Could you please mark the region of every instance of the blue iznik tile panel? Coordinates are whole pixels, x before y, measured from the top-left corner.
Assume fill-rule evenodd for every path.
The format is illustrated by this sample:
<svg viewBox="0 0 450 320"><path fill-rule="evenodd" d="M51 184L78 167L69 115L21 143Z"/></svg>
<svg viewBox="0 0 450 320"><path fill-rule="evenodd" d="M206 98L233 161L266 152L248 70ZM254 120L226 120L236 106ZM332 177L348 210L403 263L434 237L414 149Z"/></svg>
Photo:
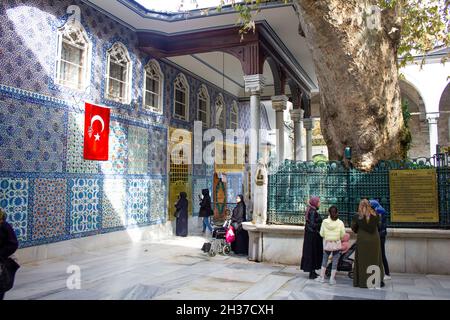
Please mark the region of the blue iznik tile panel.
<svg viewBox="0 0 450 320"><path fill-rule="evenodd" d="M162 223L166 221L166 204L167 198L162 196L162 195L166 194L166 183L164 179L150 179L149 183L150 197L150 212L151 216L150 217L151 221Z"/></svg>
<svg viewBox="0 0 450 320"><path fill-rule="evenodd" d="M227 203L234 204L236 203L236 199L239 194L243 194L242 190L243 184L243 174L241 173L231 173L227 174Z"/></svg>
<svg viewBox="0 0 450 320"><path fill-rule="evenodd" d="M64 235L65 231L67 191L67 184L66 179L59 179L42 178L34 180L34 195L35 193L33 211L33 240L58 237Z"/></svg>
<svg viewBox="0 0 450 320"><path fill-rule="evenodd" d="M202 190L205 189L209 189L211 198L212 198L212 184L213 180L212 175L210 178L206 177L194 177L193 182L192 202L193 204L193 216L197 216L199 215L200 205L199 206L200 201L198 196L202 194Z"/></svg>
<svg viewBox="0 0 450 320"><path fill-rule="evenodd" d="M70 210L71 214L70 217L70 232L73 234L81 233L98 230L100 226L100 216L99 211L100 207L99 202L99 195L100 187L98 179L88 179L80 178L78 179L70 179L69 182Z"/></svg>
<svg viewBox="0 0 450 320"><path fill-rule="evenodd" d="M229 124L231 104L238 99L166 59L158 60L164 77L162 114L143 109L144 66L154 58L138 50L138 38L134 31L80 0L0 0L0 206L6 210L20 241L20 247L27 247L120 230L166 222L168 201L167 152L169 126L192 130L197 114L197 94L202 84L206 85L210 98L210 110L211 126L215 117L214 102L220 93L225 100L227 125ZM55 80L58 48L58 29L68 21L67 8L71 4L81 8L81 22L90 44L88 87L81 91L58 85ZM84 109L85 100L111 108L109 161L87 161L83 159ZM131 80L131 103L124 104L106 99L105 76L107 66L106 53L117 40L121 42L128 50L132 65ZM174 90L173 81L181 71L189 82L189 118L186 122L173 119ZM204 187L212 189L213 167L202 164L193 168L193 185L195 197ZM249 127L249 107L239 103L239 123L242 128ZM198 201L194 201L194 214L198 213Z"/></svg>
<svg viewBox="0 0 450 320"><path fill-rule="evenodd" d="M67 151L66 155L67 161L67 171L71 173L98 173L98 162L83 159L84 128L84 114L80 113L69 112L68 117Z"/></svg>
<svg viewBox="0 0 450 320"><path fill-rule="evenodd" d="M147 174L148 168L148 131L144 128L133 126L128 127L128 147L129 151L128 166L128 174Z"/></svg>
<svg viewBox="0 0 450 320"><path fill-rule="evenodd" d="M8 222L10 222L15 230L18 240L26 241L28 237L28 223L29 201L29 195L30 191L29 186L29 180L25 179L2 177L0 175L0 207L4 209L8 215Z"/></svg>
<svg viewBox="0 0 450 320"><path fill-rule="evenodd" d="M0 99L0 154L2 154L0 165L1 170L15 172L63 172L64 145L65 115L63 110L57 110L41 106L32 105L23 101L19 101L9 98Z"/></svg>
<svg viewBox="0 0 450 320"><path fill-rule="evenodd" d="M102 212L102 228L108 229L126 226L126 179L114 179L108 178L103 180L103 189Z"/></svg>
<svg viewBox="0 0 450 320"><path fill-rule="evenodd" d="M132 225L137 225L149 222L149 180L143 179L130 179L128 182L128 192L127 211L127 224L131 226Z"/></svg>
<svg viewBox="0 0 450 320"><path fill-rule="evenodd" d="M162 130L156 129L149 132L149 162L150 174L161 174L165 175L167 171L167 143L168 135L167 130Z"/></svg>
<svg viewBox="0 0 450 320"><path fill-rule="evenodd" d="M124 174L126 169L126 161L128 152L128 148L127 129L125 125L116 121L111 121L110 125L109 146L109 150L108 161L102 162L100 166L103 173L108 174Z"/></svg>

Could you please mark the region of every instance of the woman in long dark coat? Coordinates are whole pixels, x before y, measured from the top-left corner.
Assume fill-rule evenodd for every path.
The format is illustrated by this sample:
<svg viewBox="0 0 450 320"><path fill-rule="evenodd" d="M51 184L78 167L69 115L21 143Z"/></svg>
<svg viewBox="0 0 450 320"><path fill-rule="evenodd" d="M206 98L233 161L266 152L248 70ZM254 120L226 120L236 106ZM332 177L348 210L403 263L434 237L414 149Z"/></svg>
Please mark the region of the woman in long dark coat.
<svg viewBox="0 0 450 320"><path fill-rule="evenodd" d="M312 197L309 202L309 205L306 210L305 217L305 224L303 248L301 262L301 269L305 272L309 272L309 278L314 279L318 277L318 274L314 271L321 268L323 252L323 240L320 234L322 219L317 211L320 206L320 197Z"/></svg>
<svg viewBox="0 0 450 320"><path fill-rule="evenodd" d="M14 254L18 247L18 241L15 233L12 227L6 220L6 214L4 210L0 207L0 261L4 261ZM0 292L0 300L4 299L5 292Z"/></svg>
<svg viewBox="0 0 450 320"><path fill-rule="evenodd" d="M211 200L208 189L203 189L202 192L203 198L201 199L200 206L199 217L203 217L203 228L202 232L205 232L207 227L212 233L212 227L210 221L210 217L213 213L213 211L211 205Z"/></svg>
<svg viewBox="0 0 450 320"><path fill-rule="evenodd" d="M175 206L177 210L176 213L177 220L176 218L176 236L179 236L186 237L188 233L188 204L187 195L185 192L181 192L179 196L179 199Z"/></svg>
<svg viewBox="0 0 450 320"><path fill-rule="evenodd" d="M380 282L381 286L384 286L383 278L384 272L381 249L380 239L378 229L380 221L380 217L372 208L368 200L364 199L359 203L358 214L353 217L351 227L353 232L357 234L355 258L353 272L353 287L367 288L367 281L373 271L368 270L368 266L378 266L380 269Z"/></svg>
<svg viewBox="0 0 450 320"><path fill-rule="evenodd" d="M241 224L246 221L246 206L244 202L244 198L243 195L239 195L236 200L237 200L237 204L233 211L231 219L231 225L235 228L235 232L236 236L235 241L231 245L232 250L235 254L239 254L248 255L248 250L249 240L248 231L244 230Z"/></svg>

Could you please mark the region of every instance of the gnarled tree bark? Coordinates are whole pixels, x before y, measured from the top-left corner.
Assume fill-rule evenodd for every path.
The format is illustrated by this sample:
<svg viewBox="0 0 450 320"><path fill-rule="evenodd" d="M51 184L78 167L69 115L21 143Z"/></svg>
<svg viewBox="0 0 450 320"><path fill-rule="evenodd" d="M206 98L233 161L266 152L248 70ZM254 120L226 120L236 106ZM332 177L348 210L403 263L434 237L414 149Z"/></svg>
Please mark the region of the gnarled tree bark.
<svg viewBox="0 0 450 320"><path fill-rule="evenodd" d="M297 0L301 25L308 43L312 50L320 91L321 105L320 111L322 132L328 147L330 160L344 160L344 151L346 147L352 147L352 163L356 168L366 171L371 170L379 160L401 158L404 154L404 142L406 133L403 121L400 93L398 84L397 51L400 34L400 24L395 10L384 10L380 12L378 25L376 19L377 15L370 12L377 0Z"/></svg>

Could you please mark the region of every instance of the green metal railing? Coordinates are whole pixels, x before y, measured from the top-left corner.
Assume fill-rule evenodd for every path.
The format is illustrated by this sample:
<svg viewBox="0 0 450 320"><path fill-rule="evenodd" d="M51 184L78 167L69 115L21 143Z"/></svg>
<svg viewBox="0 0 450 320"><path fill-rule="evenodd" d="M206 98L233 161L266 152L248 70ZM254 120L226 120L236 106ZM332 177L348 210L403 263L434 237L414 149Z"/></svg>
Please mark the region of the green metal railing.
<svg viewBox="0 0 450 320"><path fill-rule="evenodd" d="M422 227L446 228L450 227L449 201L450 197L450 170L447 159L438 155L431 158L421 158L403 161L381 161L372 172L368 173L351 168L346 168L342 162L331 161L327 162L298 162L287 160L280 166L270 166L269 171L268 198L268 223L275 224L295 224L300 225L304 223L304 215L310 196L319 196L321 200L321 205L319 212L323 217L327 217L327 209L332 205L337 206L342 220L348 226L357 210L361 198L377 198L386 210L390 212L389 170L436 168L439 194L439 223L392 223L388 215L389 227Z"/></svg>

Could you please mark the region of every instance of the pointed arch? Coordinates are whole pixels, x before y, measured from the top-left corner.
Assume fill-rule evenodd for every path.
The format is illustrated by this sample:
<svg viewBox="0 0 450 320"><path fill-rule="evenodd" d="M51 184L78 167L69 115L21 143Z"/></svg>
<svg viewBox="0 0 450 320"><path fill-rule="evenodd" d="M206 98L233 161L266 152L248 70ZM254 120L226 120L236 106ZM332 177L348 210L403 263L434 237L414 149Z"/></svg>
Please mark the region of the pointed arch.
<svg viewBox="0 0 450 320"><path fill-rule="evenodd" d="M90 64L92 45L87 34L85 29L77 19L70 19L64 26L58 29L58 41L56 65L56 83L66 87L78 90L83 90L89 85L90 71Z"/></svg>
<svg viewBox="0 0 450 320"><path fill-rule="evenodd" d="M131 102L131 59L128 51L124 44L120 42L115 42L107 52L106 88L106 92L105 95L107 99L113 100L121 103L128 104Z"/></svg>
<svg viewBox="0 0 450 320"><path fill-rule="evenodd" d="M199 89L197 95L197 120L202 122L203 126L203 127L208 128L210 125L210 96L206 86L202 84Z"/></svg>
<svg viewBox="0 0 450 320"><path fill-rule="evenodd" d="M174 98L173 115L175 119L183 120L188 121L189 119L189 85L185 75L183 73L179 73L176 78L174 82Z"/></svg>
<svg viewBox="0 0 450 320"><path fill-rule="evenodd" d="M145 67L144 88L143 87L144 96L143 100L144 108L153 112L162 113L163 99L163 87L164 77L159 64L154 58L147 63Z"/></svg>

